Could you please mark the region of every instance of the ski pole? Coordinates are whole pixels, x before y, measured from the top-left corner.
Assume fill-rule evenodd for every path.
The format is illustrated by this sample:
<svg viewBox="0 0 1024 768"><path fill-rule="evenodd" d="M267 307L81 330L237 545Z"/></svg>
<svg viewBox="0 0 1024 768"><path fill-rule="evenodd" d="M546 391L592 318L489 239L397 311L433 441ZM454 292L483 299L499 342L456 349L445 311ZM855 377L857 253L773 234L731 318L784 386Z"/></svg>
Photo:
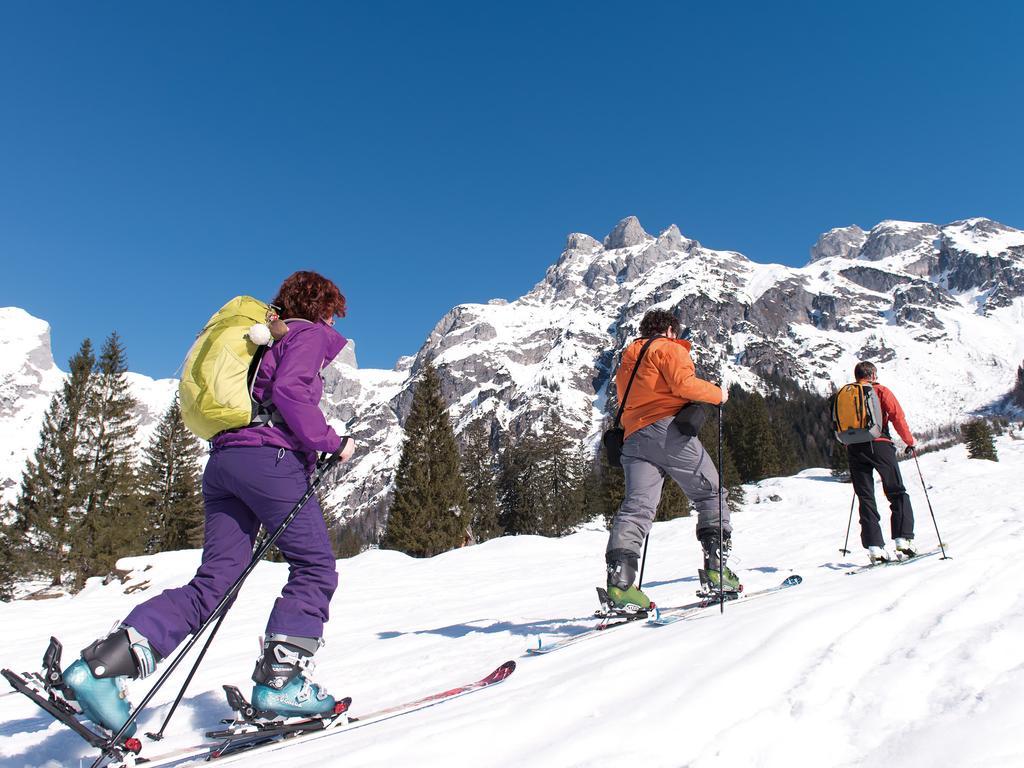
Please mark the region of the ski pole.
<svg viewBox="0 0 1024 768"><path fill-rule="evenodd" d="M129 726L133 723L202 635L220 616L230 604L243 583L305 505L314 495L318 486L326 474L340 459L341 454L350 438L344 436L339 451L325 459L319 466L306 491L272 535L268 537L253 556L245 569L232 585L208 617L192 636L183 648L170 663L165 671L129 716L118 732L111 737L101 754L90 768L99 768L108 757L116 754L116 747L122 740Z"/></svg>
<svg viewBox="0 0 1024 768"><path fill-rule="evenodd" d="M720 613L724 615L724 547L723 504L723 484L724 478L722 458L723 450L723 407L719 403L718 410L718 480L719 484L718 493L719 551L719 589Z"/></svg>
<svg viewBox="0 0 1024 768"><path fill-rule="evenodd" d="M174 701L159 730L155 733L150 732L145 735L152 740L159 741L163 739L165 730L196 673L227 615L229 608L226 608L221 614L207 639L186 679L182 685ZM252 558L261 547L262 537L257 539L253 549Z"/></svg>
<svg viewBox="0 0 1024 768"><path fill-rule="evenodd" d="M150 732L146 734L151 740L158 741L162 740L164 732L193 678L225 619L227 615L227 611L222 612L189 673L181 687L172 705L159 730L154 733Z"/></svg>
<svg viewBox="0 0 1024 768"><path fill-rule="evenodd" d="M946 554L943 541L938 529L936 518L930 500L927 489L919 463L916 449L911 453L914 457L917 468L931 516L936 532L938 538L943 561L944 559L953 559Z"/></svg>
<svg viewBox="0 0 1024 768"><path fill-rule="evenodd" d="M851 502L846 537L843 548L839 551L843 554L850 554L850 550L848 550L848 542L852 524L852 515L854 506L856 499L856 491L855 488Z"/></svg>
<svg viewBox="0 0 1024 768"><path fill-rule="evenodd" d="M641 564L637 588L638 590L642 589L643 576L649 539L649 533L645 538L644 546L641 560Z"/></svg>

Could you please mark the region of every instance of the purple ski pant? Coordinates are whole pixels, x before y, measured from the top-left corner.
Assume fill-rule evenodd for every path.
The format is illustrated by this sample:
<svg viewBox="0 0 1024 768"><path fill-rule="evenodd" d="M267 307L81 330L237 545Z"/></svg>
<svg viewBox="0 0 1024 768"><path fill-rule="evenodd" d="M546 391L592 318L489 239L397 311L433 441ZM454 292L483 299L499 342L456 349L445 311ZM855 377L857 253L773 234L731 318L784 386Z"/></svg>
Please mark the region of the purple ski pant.
<svg viewBox="0 0 1024 768"><path fill-rule="evenodd" d="M161 656L166 657L206 620L251 559L252 549L261 523L273 533L309 487L303 460L295 452L267 446L255 447L227 447L213 450L204 473L202 490L205 504L205 535L201 565L192 580L183 587L167 590L134 608L123 623L138 630ZM265 632L319 638L329 615L329 604L338 583L336 565L323 515L315 496L299 512L275 544L289 563L289 578L270 615Z"/></svg>

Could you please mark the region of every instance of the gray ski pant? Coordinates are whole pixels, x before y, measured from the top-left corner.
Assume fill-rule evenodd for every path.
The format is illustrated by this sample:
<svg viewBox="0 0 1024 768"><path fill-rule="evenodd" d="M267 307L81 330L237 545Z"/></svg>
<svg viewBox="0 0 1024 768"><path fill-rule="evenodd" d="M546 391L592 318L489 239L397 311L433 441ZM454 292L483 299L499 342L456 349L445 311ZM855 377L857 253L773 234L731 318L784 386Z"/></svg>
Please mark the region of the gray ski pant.
<svg viewBox="0 0 1024 768"><path fill-rule="evenodd" d="M714 464L698 438L683 435L669 416L629 435L624 444L621 458L625 476L625 497L613 520L606 552L614 550L626 550L640 557L644 541L652 526L666 476L671 477L679 486L692 504L698 517L697 532L710 528L718 530L718 474ZM727 536L732 531L726 494L723 490L722 516L724 530Z"/></svg>

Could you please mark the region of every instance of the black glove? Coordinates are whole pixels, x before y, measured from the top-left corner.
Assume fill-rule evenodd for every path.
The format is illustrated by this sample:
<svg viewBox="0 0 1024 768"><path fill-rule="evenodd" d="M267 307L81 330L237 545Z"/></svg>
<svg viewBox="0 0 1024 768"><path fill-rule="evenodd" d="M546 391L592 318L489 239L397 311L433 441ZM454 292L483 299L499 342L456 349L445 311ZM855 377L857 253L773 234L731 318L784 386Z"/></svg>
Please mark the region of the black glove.
<svg viewBox="0 0 1024 768"><path fill-rule="evenodd" d="M912 445L905 446L904 452L905 456L911 456L915 454L916 450L916 446Z"/></svg>

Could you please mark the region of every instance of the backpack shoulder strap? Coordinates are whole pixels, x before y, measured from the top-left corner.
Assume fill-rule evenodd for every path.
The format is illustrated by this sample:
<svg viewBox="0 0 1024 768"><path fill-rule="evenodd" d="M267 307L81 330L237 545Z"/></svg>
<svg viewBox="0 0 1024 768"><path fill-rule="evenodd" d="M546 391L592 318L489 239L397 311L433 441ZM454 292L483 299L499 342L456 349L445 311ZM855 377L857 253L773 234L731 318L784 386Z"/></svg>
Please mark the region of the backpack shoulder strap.
<svg viewBox="0 0 1024 768"><path fill-rule="evenodd" d="M617 428L620 424L621 416L623 412L629 393L638 370L648 349L655 340L667 337L659 335L653 337L646 342L642 348L638 356L637 361L631 374L621 403L616 414L614 425Z"/></svg>

